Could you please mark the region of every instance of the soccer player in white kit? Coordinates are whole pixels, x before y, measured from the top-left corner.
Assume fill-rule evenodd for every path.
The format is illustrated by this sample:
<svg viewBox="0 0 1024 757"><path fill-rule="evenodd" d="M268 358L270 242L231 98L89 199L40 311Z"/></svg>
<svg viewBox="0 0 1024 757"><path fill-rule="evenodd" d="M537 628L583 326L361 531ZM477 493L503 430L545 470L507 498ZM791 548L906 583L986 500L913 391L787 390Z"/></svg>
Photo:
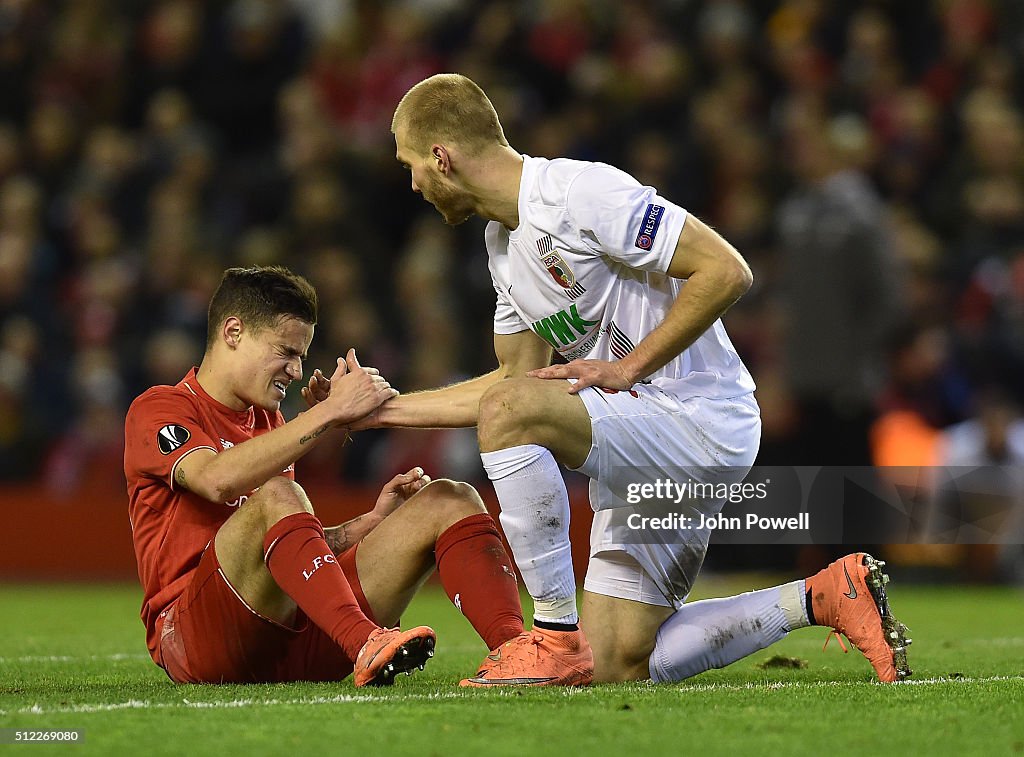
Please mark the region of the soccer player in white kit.
<svg viewBox="0 0 1024 757"><path fill-rule="evenodd" d="M849 555L808 579L728 598L683 604L704 558L709 531L681 530L663 539L628 538L625 492L630 484L705 471L720 481L740 482L753 462L761 436L752 380L718 318L751 286L751 272L739 254L709 226L622 171L600 163L532 158L510 148L490 100L472 81L458 74L441 74L418 83L400 101L393 120L397 160L411 172L412 188L435 206L448 224L460 224L473 214L489 219L485 239L497 301L493 327L498 369L454 386L395 397L363 426L477 427L482 459L501 506L500 520L535 607L533 629L492 651L467 685L587 685L593 680L678 680L731 662L779 640L794 628L820 623L845 634L869 658L882 681L907 675L902 626L889 616L879 564L866 554ZM569 503L558 463L588 475L594 517L581 631L568 535ZM715 516L723 502L708 500L690 503L697 513ZM569 363L550 366L553 348Z"/></svg>

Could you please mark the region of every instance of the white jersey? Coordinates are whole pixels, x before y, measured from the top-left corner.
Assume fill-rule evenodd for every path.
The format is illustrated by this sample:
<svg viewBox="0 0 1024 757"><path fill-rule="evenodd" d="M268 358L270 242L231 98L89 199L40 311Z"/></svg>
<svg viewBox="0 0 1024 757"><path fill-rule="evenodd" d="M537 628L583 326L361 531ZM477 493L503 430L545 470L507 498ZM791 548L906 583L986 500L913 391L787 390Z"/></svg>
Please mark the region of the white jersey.
<svg viewBox="0 0 1024 757"><path fill-rule="evenodd" d="M551 160L525 156L519 196L519 227L510 233L500 222L490 221L485 234L491 276L497 294L494 333L511 334L530 329L550 343L567 360L582 358L612 360L623 358L665 318L684 282L666 275L688 213L618 169L604 164L563 159ZM644 379L674 394L712 398L734 398L752 393L755 385L718 320L684 352Z"/></svg>

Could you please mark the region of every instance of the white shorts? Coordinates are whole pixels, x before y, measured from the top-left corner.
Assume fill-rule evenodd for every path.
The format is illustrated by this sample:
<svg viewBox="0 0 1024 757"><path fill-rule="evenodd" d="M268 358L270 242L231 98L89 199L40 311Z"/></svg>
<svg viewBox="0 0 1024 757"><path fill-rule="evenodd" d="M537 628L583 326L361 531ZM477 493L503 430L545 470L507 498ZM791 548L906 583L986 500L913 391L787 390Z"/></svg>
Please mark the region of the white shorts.
<svg viewBox="0 0 1024 757"><path fill-rule="evenodd" d="M646 604L662 606L676 606L668 601L649 573L627 552L619 550L610 550L591 555L584 587L586 591L607 596L632 600Z"/></svg>
<svg viewBox="0 0 1024 757"><path fill-rule="evenodd" d="M630 486L667 479L683 484L682 478L730 483L742 481L752 465L760 442L760 413L752 395L731 399L676 396L653 384L640 384L631 390L614 393L590 387L579 392L592 420L592 447L583 465L576 469L590 478L590 501L595 513L591 534L591 556L584 588L595 593L652 604L681 607L695 580L706 552L711 530L691 528L643 533L629 527L629 516L638 511L626 501ZM678 507L694 516L690 523L698 523L697 514L716 515L725 503L725 499L690 499ZM633 560L621 559L623 551Z"/></svg>

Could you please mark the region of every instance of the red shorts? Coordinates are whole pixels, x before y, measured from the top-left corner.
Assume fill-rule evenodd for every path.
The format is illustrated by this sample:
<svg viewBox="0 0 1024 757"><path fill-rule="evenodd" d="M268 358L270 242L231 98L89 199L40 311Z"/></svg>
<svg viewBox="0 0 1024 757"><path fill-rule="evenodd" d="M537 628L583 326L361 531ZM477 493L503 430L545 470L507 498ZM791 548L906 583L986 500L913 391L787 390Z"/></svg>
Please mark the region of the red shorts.
<svg viewBox="0 0 1024 757"><path fill-rule="evenodd" d="M353 666L342 649L299 609L292 629L260 615L243 601L224 576L211 543L204 553L186 589L164 613L158 651L160 665L176 683L263 683L297 681L340 681L351 673ZM355 562L357 545L339 555L338 561L361 607L368 617L374 619L359 582Z"/></svg>

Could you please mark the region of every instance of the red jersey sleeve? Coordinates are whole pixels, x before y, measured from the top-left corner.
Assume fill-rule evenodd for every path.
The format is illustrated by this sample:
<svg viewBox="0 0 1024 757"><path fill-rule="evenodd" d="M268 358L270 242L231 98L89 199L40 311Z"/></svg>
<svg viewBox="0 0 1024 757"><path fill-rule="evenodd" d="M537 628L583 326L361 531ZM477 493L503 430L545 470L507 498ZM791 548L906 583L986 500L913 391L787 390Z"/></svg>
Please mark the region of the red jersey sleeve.
<svg viewBox="0 0 1024 757"><path fill-rule="evenodd" d="M170 387L158 387L148 391L135 400L128 411L125 424L125 474L129 482L143 477L161 480L173 489L173 473L177 463L187 455L199 449L209 449L216 452L219 448L216 442L203 427L196 404L191 397Z"/></svg>

